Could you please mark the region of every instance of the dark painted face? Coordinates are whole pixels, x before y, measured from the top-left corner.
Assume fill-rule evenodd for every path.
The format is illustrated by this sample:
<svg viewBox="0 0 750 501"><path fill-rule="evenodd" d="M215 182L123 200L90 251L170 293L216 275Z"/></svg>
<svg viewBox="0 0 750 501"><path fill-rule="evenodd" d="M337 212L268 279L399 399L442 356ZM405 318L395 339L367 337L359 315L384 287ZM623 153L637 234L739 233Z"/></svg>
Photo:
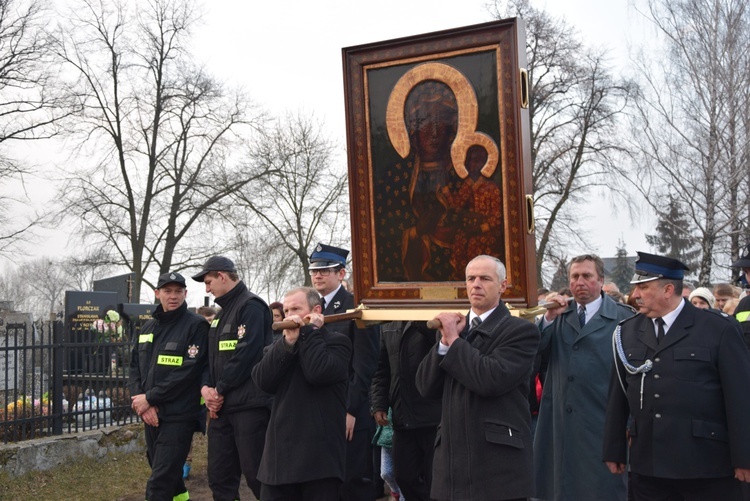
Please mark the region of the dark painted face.
<svg viewBox="0 0 750 501"><path fill-rule="evenodd" d="M412 145L420 159L427 162L439 160L449 155L452 142L455 139L458 121L455 98L447 85L438 82L428 81L415 87L410 94L406 102L407 116L407 123Z"/></svg>

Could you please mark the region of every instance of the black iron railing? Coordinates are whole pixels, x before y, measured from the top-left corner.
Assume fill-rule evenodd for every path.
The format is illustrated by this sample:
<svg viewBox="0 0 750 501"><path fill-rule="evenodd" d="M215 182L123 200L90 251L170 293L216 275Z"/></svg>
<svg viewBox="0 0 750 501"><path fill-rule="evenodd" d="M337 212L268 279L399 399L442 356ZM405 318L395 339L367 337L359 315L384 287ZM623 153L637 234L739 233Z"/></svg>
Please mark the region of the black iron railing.
<svg viewBox="0 0 750 501"><path fill-rule="evenodd" d="M138 326L129 326L122 338L112 339L104 338L89 329L65 330L61 322L37 322L6 325L5 342L0 336L0 442L5 443L52 435L56 435L136 422L138 418L130 407L130 395L127 388L128 374L132 345L130 341L138 334Z"/></svg>

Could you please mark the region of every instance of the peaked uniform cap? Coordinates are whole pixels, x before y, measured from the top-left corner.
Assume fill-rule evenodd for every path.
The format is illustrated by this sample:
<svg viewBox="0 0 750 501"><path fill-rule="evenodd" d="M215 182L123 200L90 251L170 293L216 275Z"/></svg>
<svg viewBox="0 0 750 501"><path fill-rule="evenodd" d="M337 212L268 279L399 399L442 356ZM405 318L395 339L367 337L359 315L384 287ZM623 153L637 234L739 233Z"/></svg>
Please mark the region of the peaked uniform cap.
<svg viewBox="0 0 750 501"><path fill-rule="evenodd" d="M744 252L737 261L733 262L731 266L734 268L750 268L750 243L745 248Z"/></svg>
<svg viewBox="0 0 750 501"><path fill-rule="evenodd" d="M332 268L346 265L346 259L349 254L348 250L320 243L318 243L310 257L310 270Z"/></svg>
<svg viewBox="0 0 750 501"><path fill-rule="evenodd" d="M175 283L180 285L181 287L186 288L186 282L184 277L180 273L172 272L168 272L159 276L159 278L156 289L159 289L170 283Z"/></svg>
<svg viewBox="0 0 750 501"><path fill-rule="evenodd" d="M684 280L684 271L689 271L689 269L685 264L678 260L670 257L656 255L638 251L638 257L635 263L635 273L629 284L636 284L659 279Z"/></svg>

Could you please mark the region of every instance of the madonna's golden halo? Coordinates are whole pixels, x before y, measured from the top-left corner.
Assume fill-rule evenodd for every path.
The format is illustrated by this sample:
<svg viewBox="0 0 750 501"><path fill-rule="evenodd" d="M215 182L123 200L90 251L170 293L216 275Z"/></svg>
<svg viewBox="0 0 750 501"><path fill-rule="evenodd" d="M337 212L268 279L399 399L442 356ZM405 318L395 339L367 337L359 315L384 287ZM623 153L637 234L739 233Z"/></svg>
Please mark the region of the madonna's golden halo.
<svg viewBox="0 0 750 501"><path fill-rule="evenodd" d="M483 147L487 152L487 159L481 170L482 175L489 177L495 172L499 158L499 150L497 145L488 135L476 131L478 120L478 101L472 85L462 73L453 67L444 63L430 62L415 66L400 78L390 94L386 111L386 126L389 138L394 148L403 159L410 154L410 143L404 115L404 109L407 97L413 88L421 82L432 80L441 82L448 86L455 95L458 107L458 125L457 134L451 146L451 158L456 173L462 178L469 176L465 165L466 153L470 147L476 145Z"/></svg>

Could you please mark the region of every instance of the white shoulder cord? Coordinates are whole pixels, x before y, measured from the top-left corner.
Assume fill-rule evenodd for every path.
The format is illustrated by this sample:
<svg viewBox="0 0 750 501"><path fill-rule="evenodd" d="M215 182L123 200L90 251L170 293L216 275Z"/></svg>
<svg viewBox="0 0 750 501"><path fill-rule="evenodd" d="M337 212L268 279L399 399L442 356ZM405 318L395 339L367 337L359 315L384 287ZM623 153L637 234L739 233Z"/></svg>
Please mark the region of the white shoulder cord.
<svg viewBox="0 0 750 501"><path fill-rule="evenodd" d="M621 327L619 324L615 330L613 336L613 352L615 368L621 388L627 396L627 392L625 386L617 366L618 357L627 372L633 375L638 374L642 374L640 392L640 407L642 410L644 383L646 373L652 370L653 366L652 360L648 359L640 366L636 367L629 363L626 356L622 345L621 336Z"/></svg>

